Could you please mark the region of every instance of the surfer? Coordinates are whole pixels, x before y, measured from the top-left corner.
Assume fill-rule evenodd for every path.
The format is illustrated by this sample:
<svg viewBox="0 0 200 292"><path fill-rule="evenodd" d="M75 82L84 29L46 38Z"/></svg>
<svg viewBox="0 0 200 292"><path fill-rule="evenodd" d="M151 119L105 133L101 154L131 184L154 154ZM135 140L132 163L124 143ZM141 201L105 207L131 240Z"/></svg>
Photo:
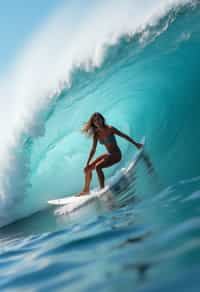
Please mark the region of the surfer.
<svg viewBox="0 0 200 292"><path fill-rule="evenodd" d="M104 188L104 174L102 169L109 167L120 161L122 157L120 148L118 147L115 135L117 135L124 138L128 141L134 145L139 149L143 146L142 144L135 142L132 138L115 128L111 126L106 124L105 119L101 113L95 112L85 124L83 128L82 127L82 132L92 137L93 139L93 144L86 165L84 169L85 175L85 184L83 190L79 195L84 195L90 193L90 184L92 177L92 170L96 170L99 182L100 188ZM92 162L90 163L91 160L96 151L97 143L98 141L105 146L108 152L98 157Z"/></svg>

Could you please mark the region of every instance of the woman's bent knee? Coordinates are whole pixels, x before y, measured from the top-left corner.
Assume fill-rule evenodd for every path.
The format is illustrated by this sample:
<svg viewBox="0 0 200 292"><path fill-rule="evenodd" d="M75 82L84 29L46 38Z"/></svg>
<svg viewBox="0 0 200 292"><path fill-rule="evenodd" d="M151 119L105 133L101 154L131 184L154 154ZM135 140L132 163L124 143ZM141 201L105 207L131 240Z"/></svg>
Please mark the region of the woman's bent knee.
<svg viewBox="0 0 200 292"><path fill-rule="evenodd" d="M93 166L88 166L85 172L87 173L88 172L92 172L95 168L95 166L91 165Z"/></svg>
<svg viewBox="0 0 200 292"><path fill-rule="evenodd" d="M95 165L95 169L97 173L100 169L101 168L97 165L99 164Z"/></svg>

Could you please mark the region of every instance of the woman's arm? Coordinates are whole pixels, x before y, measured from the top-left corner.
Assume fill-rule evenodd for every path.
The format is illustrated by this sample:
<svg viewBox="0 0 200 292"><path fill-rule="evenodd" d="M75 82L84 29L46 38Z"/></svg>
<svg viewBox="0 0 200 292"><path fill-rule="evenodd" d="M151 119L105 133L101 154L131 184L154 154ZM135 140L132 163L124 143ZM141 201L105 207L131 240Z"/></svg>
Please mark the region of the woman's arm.
<svg viewBox="0 0 200 292"><path fill-rule="evenodd" d="M113 133L121 137L122 137L134 145L139 149L144 145L139 143L138 143L130 137L124 133L113 127L112 128Z"/></svg>
<svg viewBox="0 0 200 292"><path fill-rule="evenodd" d="M93 138L93 143L92 148L90 152L89 157L87 161L86 168L88 166L92 158L96 151L97 141L98 141L96 135L94 135Z"/></svg>

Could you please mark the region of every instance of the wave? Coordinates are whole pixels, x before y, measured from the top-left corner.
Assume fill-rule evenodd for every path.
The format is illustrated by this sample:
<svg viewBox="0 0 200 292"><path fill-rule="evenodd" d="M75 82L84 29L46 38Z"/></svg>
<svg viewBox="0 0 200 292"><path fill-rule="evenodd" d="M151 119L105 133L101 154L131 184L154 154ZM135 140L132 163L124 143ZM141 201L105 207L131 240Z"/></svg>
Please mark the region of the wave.
<svg viewBox="0 0 200 292"><path fill-rule="evenodd" d="M78 129L93 111L100 108L110 122L114 123L128 133L140 137L145 134L149 137L154 136L154 142L150 143L149 149L156 162L166 155L164 162L159 164L161 174L166 167L166 163L174 159L172 153L183 147L181 140L185 135L178 139L180 128L180 120L176 120L175 130L161 146L159 142L165 130L171 128L171 123L168 117L170 108L173 116L177 117L180 99L175 95L176 104L172 103L171 95L176 86L169 85L172 71L175 77L184 66L179 66L182 60L179 56L190 53L191 48L185 49L192 41L196 46L195 54L199 47L196 37L198 30L196 23L199 11L198 1L163 1L161 5L158 1L141 1L139 5L134 1L121 1L117 3L103 1L97 4L89 4L89 9L82 9L81 2L77 1L58 11L39 33L35 34L29 43L22 51L11 72L1 83L2 123L2 131L0 152L1 174L0 186L1 202L1 226L46 207L47 199L68 193L72 193L80 189L83 179L81 171L90 145L80 134ZM125 157L125 161L129 160L131 148L120 141ZM180 175L178 165L173 165L175 178L188 175L186 171ZM195 70L194 57L188 67L192 74ZM172 58L174 69L169 67L168 56ZM167 90L164 100L157 95ZM190 164L191 175L198 171ZM173 150L173 140L181 145ZM192 87L196 86L196 80L189 80ZM187 19L188 23L183 25L183 18ZM157 126L163 129L156 132ZM117 86L123 80L121 87ZM6 96L7 102L2 102ZM109 175L115 170L110 170ZM142 118L145 112L146 118ZM170 154L166 151L170 148ZM157 107L160 112L156 112Z"/></svg>

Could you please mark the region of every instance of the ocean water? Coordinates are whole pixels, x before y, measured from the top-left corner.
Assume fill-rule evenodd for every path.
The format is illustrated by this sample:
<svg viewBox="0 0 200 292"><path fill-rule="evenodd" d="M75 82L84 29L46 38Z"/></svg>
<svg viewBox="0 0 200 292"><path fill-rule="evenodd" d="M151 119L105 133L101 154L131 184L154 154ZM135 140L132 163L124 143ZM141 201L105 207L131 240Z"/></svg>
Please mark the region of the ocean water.
<svg viewBox="0 0 200 292"><path fill-rule="evenodd" d="M0 188L0 291L7 291L119 291L199 291L200 247L200 133L198 128L200 121L200 8L199 1L142 1L126 1L107 1L88 3L82 8L82 1L75 1L57 13L24 49L8 75L1 79L1 103ZM139 141L144 135L146 139L144 153L132 172L112 189L112 197L107 201L95 202L73 213L62 216L55 216L55 208L48 206L47 200L74 194L82 189L84 179L83 170L92 142L81 134L80 129L94 111L102 112L107 122ZM136 150L134 146L121 138L116 138L123 154L123 161L105 171L106 178L110 178L119 170L126 167L133 158ZM96 156L106 151L102 145L98 145ZM99 184L94 173L92 188ZM76 19L70 17L72 10Z"/></svg>

